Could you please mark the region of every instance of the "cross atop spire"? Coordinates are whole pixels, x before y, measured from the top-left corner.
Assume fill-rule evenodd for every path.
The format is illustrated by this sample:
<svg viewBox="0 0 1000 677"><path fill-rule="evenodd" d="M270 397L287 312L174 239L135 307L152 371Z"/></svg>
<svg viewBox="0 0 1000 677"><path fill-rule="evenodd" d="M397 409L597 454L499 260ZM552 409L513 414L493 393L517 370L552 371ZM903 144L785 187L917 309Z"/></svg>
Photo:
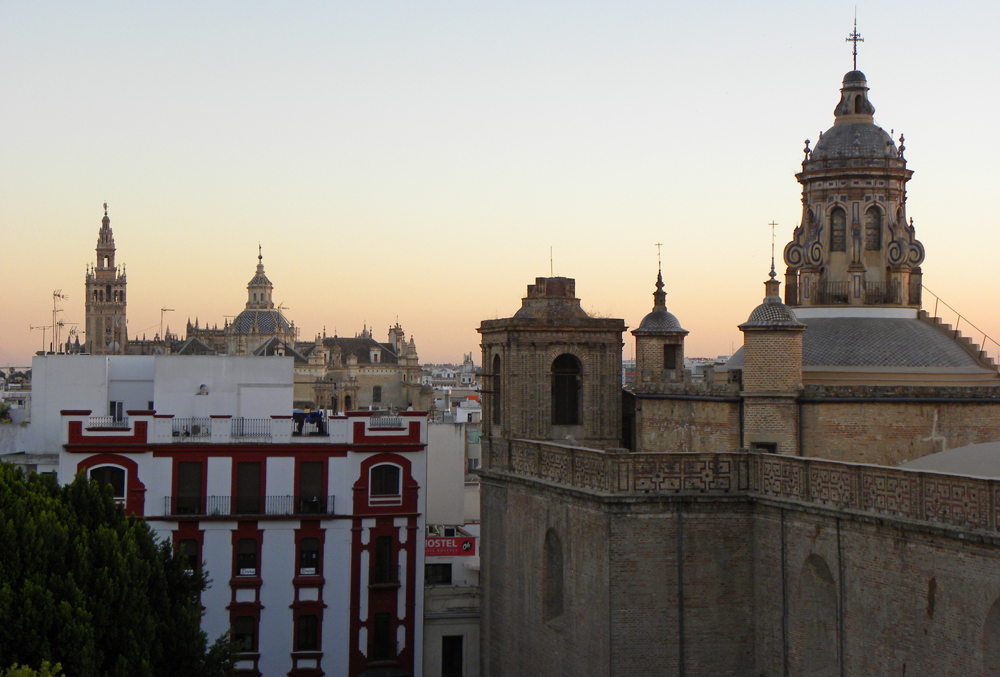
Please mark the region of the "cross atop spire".
<svg viewBox="0 0 1000 677"><path fill-rule="evenodd" d="M260 242L258 246L259 250L258 260L262 263L262 248Z"/></svg>
<svg viewBox="0 0 1000 677"><path fill-rule="evenodd" d="M658 269L662 271L661 252L662 243L658 242L655 246L657 247L658 253Z"/></svg>
<svg viewBox="0 0 1000 677"><path fill-rule="evenodd" d="M769 224L772 230L772 255L771 270L769 276L773 281L776 277L775 264L775 258L774 254L775 244L775 226L779 224L773 221Z"/></svg>
<svg viewBox="0 0 1000 677"><path fill-rule="evenodd" d="M851 34L845 41L848 42L853 42L853 70L857 70L857 42L863 42L864 40L857 31L856 12L855 13L854 28Z"/></svg>
<svg viewBox="0 0 1000 677"><path fill-rule="evenodd" d="M108 205L106 201L103 203L104 211L105 216L107 216Z"/></svg>

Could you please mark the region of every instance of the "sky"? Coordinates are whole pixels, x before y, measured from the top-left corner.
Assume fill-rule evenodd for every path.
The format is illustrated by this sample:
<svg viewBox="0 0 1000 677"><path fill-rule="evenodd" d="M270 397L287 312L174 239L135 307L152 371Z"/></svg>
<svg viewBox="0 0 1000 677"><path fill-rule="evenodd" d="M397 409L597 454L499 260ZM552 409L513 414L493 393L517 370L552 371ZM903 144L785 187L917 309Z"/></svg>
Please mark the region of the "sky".
<svg viewBox="0 0 1000 677"><path fill-rule="evenodd" d="M422 362L458 362L470 351L479 362L479 322L512 315L536 276L573 276L584 309L635 326L652 307L659 242L668 308L688 331L687 356L728 355L743 342L737 327L760 301L771 262L771 222L776 222L776 261L801 216L800 171L804 142L831 126L843 76L850 68L855 2L333 2L36 2L0 1L0 223L5 291L0 297L0 366L27 366L52 318L52 292L62 290L60 319L84 329L84 281L107 200L119 263L127 266L129 336L153 338L162 317L175 333L190 319L219 325L243 309L260 245L275 297L306 340L322 333L353 336L367 325L381 341L396 321L414 338ZM924 285L964 317L960 324L976 340L1000 335L996 300L1000 223L992 205L1000 178L996 111L1000 109L1000 3L911 1L858 3L858 68L866 73L877 124L906 137L909 215L925 248ZM634 356L634 341L625 334L624 358ZM956 314L940 305L938 314L953 324Z"/></svg>

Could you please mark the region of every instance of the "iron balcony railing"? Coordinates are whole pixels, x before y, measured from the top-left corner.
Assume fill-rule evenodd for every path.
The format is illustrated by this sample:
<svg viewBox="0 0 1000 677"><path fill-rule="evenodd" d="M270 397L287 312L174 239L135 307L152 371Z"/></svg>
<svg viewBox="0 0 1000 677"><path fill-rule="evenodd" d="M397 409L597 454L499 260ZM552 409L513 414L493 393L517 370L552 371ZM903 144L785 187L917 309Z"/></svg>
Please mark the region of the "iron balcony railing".
<svg viewBox="0 0 1000 677"><path fill-rule="evenodd" d="M899 285L897 281L892 281L888 282L865 282L865 305L875 305L892 304L897 305L900 303L899 294Z"/></svg>
<svg viewBox="0 0 1000 677"><path fill-rule="evenodd" d="M203 441L211 438L211 419L206 417L194 417L192 418L174 418L172 421L172 436L178 441Z"/></svg>
<svg viewBox="0 0 1000 677"><path fill-rule="evenodd" d="M170 516L218 516L241 515L334 515L334 496L302 496L286 495L279 496L165 496L164 514Z"/></svg>
<svg viewBox="0 0 1000 677"><path fill-rule="evenodd" d="M817 295L817 304L822 305L849 304L849 282L845 281L830 282L830 281L818 282L816 291Z"/></svg>
<svg viewBox="0 0 1000 677"><path fill-rule="evenodd" d="M127 416L118 417L110 416L93 416L89 417L88 428L128 428L130 424Z"/></svg>
<svg viewBox="0 0 1000 677"><path fill-rule="evenodd" d="M231 435L232 439L248 442L258 441L263 442L271 441L271 419L243 418L234 418L231 422Z"/></svg>

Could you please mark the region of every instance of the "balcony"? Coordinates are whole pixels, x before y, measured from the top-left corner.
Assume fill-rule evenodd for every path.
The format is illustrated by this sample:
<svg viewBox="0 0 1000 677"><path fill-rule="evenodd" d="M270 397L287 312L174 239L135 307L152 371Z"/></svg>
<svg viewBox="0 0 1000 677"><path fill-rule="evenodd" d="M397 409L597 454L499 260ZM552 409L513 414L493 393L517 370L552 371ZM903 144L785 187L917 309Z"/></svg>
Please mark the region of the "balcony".
<svg viewBox="0 0 1000 677"><path fill-rule="evenodd" d="M899 290L899 284L896 282L866 282L864 287L865 293L865 305L885 305L889 304L896 305L900 305Z"/></svg>
<svg viewBox="0 0 1000 677"><path fill-rule="evenodd" d="M849 282L845 281L841 282L827 282L818 282L816 292L817 298L816 303L820 305L846 305L850 303L849 295L850 291L849 286Z"/></svg>
<svg viewBox="0 0 1000 677"><path fill-rule="evenodd" d="M90 416L88 422L88 428L93 429L126 429L130 427L129 420L127 416L120 417L110 416Z"/></svg>
<svg viewBox="0 0 1000 677"><path fill-rule="evenodd" d="M334 515L334 496L284 496L169 496L164 499L164 516L226 517L231 516L290 516L313 515Z"/></svg>
<svg viewBox="0 0 1000 677"><path fill-rule="evenodd" d="M176 418L172 419L172 436L175 442L205 442L211 440L212 430L211 419L206 417L197 417L193 418Z"/></svg>

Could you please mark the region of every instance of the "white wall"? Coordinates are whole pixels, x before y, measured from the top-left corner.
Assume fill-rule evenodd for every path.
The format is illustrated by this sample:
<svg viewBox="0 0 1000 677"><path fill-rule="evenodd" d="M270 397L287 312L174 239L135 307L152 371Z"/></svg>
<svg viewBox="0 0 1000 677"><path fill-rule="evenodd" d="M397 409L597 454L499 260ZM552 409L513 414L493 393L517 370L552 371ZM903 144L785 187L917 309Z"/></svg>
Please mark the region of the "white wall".
<svg viewBox="0 0 1000 677"><path fill-rule="evenodd" d="M33 453L59 453L61 446L61 420L60 411L65 409L90 410L96 415L106 415L108 408L108 373L110 357L106 356L74 355L46 355L34 357L32 361L32 417L28 438L28 452Z"/></svg>
<svg viewBox="0 0 1000 677"><path fill-rule="evenodd" d="M427 464L427 524L460 525L464 523L464 482L465 472L464 445L465 429L463 425L452 423L428 423Z"/></svg>
<svg viewBox="0 0 1000 677"><path fill-rule="evenodd" d="M220 415L242 416L252 418L267 418L273 415L290 415L292 410L293 380L293 357L213 356L156 356L154 404L158 414L172 414L180 418ZM203 385L207 387L208 395L197 395Z"/></svg>

